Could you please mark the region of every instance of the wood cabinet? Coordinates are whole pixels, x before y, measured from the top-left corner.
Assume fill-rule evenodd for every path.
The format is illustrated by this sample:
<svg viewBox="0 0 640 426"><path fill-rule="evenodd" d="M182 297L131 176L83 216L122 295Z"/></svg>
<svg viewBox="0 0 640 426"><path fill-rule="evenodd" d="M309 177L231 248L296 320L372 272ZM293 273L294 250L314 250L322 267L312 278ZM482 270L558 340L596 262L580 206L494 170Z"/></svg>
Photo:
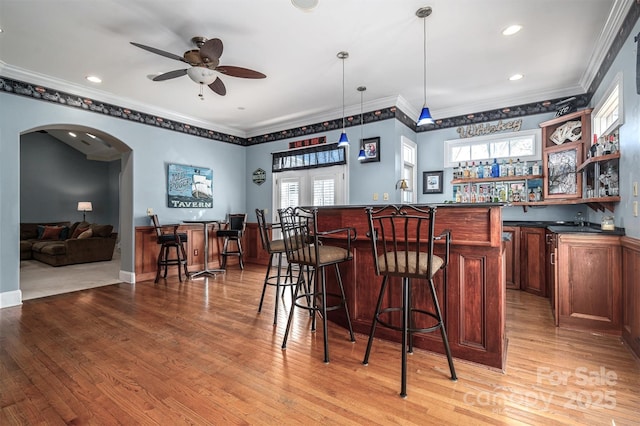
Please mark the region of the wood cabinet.
<svg viewBox="0 0 640 426"><path fill-rule="evenodd" d="M546 286L545 247L545 228L535 227L520 227L520 288L525 291L543 297L547 297Z"/></svg>
<svg viewBox="0 0 640 426"><path fill-rule="evenodd" d="M520 228L516 226L503 226L503 233L508 234L509 238L504 242L505 258L505 273L506 287L510 289L520 289Z"/></svg>
<svg viewBox="0 0 640 426"><path fill-rule="evenodd" d="M610 333L620 335L622 326L621 249L619 236L606 236L599 234L558 234L556 264L557 271L556 292L556 300L558 323L560 327L580 329Z"/></svg>
<svg viewBox="0 0 640 426"><path fill-rule="evenodd" d="M555 325L558 326L557 293L556 279L557 275L557 264L556 260L557 256L557 234L545 229L545 270L546 290L549 298Z"/></svg>
<svg viewBox="0 0 640 426"><path fill-rule="evenodd" d="M640 357L640 240L626 237L622 237L622 300L622 337L637 356Z"/></svg>

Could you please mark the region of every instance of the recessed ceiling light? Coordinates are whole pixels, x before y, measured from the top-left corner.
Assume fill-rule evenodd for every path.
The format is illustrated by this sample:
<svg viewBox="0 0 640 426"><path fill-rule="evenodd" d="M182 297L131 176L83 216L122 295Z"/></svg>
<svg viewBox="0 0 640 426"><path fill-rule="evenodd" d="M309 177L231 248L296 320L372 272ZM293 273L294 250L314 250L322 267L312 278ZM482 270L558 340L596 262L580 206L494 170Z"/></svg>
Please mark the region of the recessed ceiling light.
<svg viewBox="0 0 640 426"><path fill-rule="evenodd" d="M504 29L502 32L503 35L508 36L515 34L521 30L523 26L516 24L513 25L511 25Z"/></svg>
<svg viewBox="0 0 640 426"><path fill-rule="evenodd" d="M68 132L68 133L70 136L75 138L77 136L76 134L72 132Z"/></svg>
<svg viewBox="0 0 640 426"><path fill-rule="evenodd" d="M318 4L319 0L291 0L291 3L297 8L304 11L310 11L315 8Z"/></svg>
<svg viewBox="0 0 640 426"><path fill-rule="evenodd" d="M94 83L101 83L102 81L99 77L90 75L86 77L87 80Z"/></svg>
<svg viewBox="0 0 640 426"><path fill-rule="evenodd" d="M521 74L515 74L510 77L509 78L510 81L516 81L522 79L524 76Z"/></svg>

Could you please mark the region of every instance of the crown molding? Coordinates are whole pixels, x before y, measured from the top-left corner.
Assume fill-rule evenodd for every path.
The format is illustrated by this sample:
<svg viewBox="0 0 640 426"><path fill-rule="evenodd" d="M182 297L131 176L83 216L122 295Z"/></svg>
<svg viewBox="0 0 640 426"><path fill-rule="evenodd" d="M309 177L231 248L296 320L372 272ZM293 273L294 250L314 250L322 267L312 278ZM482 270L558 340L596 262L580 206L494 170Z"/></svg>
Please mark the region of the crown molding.
<svg viewBox="0 0 640 426"><path fill-rule="evenodd" d="M610 50L613 43L617 36L622 24L633 4L634 0L615 0L609 15L595 45L593 52L590 58L584 73L580 78L579 83L583 91L588 91L589 87L596 76L601 66Z"/></svg>
<svg viewBox="0 0 640 426"><path fill-rule="evenodd" d="M90 98L117 105L125 106L128 108L138 110L145 113L188 124L244 138L246 137L245 133L241 130L220 125L217 123L202 121L189 116L183 115L170 110L163 109L152 105L141 103L129 98L116 96L110 93L87 86L77 84L14 66L0 60L0 75L14 79L28 82L35 85L40 85L75 95L82 98Z"/></svg>

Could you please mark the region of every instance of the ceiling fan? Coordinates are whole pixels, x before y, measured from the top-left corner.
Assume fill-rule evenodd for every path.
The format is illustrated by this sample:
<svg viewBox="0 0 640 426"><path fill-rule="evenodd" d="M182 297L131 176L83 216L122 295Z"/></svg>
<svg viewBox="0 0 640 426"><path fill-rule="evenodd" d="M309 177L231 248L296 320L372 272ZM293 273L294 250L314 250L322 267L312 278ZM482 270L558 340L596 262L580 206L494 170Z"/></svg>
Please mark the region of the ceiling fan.
<svg viewBox="0 0 640 426"><path fill-rule="evenodd" d="M190 68L181 69L170 71L156 76L151 80L156 81L162 81L187 75L195 82L200 84L200 92L199 97L203 99L202 87L206 85L213 91L221 96L226 96L226 88L221 79L217 76L216 72L226 75L240 78L261 79L266 77L263 73L242 67L219 65L221 56L223 51L223 44L221 40L217 38L209 39L199 36L191 38L197 49L188 50L181 56L164 51L156 48L133 42L131 44L145 50L168 58L173 59L189 64Z"/></svg>

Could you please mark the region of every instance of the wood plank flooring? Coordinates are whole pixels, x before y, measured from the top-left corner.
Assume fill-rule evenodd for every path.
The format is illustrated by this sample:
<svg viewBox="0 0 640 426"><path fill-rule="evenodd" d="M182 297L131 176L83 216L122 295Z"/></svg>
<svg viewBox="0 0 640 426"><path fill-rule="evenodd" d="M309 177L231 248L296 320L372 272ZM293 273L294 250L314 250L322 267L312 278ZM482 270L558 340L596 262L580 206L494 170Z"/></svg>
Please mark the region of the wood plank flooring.
<svg viewBox="0 0 640 426"><path fill-rule="evenodd" d="M508 290L507 323L508 347L507 367L504 373L456 360L458 382L449 381L445 357L420 350L409 357L408 399L400 399L400 345L375 340L368 367L361 365L367 337L358 334L356 344L349 342L347 331L329 324L331 363L323 364L321 321L317 333L310 333L308 313L299 311L286 350L280 349L290 301L287 294L275 328L273 324L273 288L268 288L262 313L257 311L265 268L248 264L244 272L232 267L226 275L180 283L175 279L155 283L119 284L24 302L23 306L0 309L0 425L69 424L80 425L185 424L368 424L429 424L638 425L640 420L640 364L618 338L554 328L547 299L514 290Z"/></svg>

